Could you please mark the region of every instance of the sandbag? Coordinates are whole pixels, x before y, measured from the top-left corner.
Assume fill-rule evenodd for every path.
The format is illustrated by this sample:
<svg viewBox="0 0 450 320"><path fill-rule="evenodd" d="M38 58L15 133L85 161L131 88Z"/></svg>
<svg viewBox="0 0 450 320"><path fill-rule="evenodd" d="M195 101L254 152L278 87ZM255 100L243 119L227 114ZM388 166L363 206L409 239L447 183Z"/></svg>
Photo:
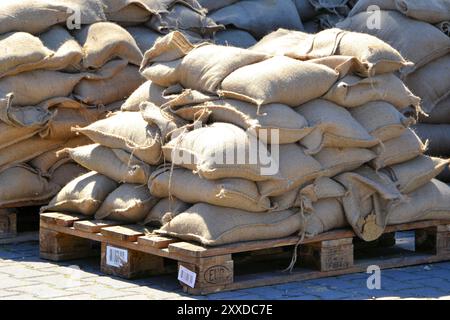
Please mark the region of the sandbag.
<svg viewBox="0 0 450 320"><path fill-rule="evenodd" d="M0 34L15 31L21 31L33 34L38 34L44 31L48 28L56 24L67 23L70 28L74 23L89 24L99 21L104 21L106 18L99 2L95 0L10 0L2 4L0 22ZM72 21L74 12L79 13L79 21Z"/></svg>
<svg viewBox="0 0 450 320"><path fill-rule="evenodd" d="M29 166L24 164L20 164L12 167L0 172L0 205L3 207L15 207L21 205L32 205L34 201L36 203L48 200L58 192L60 188L59 186L51 182L49 182L44 178L35 170Z"/></svg>
<svg viewBox="0 0 450 320"><path fill-rule="evenodd" d="M296 202L300 189L300 187L294 189L284 193L282 195L269 198L271 202L273 208L272 211L281 211L290 209L295 207L296 206Z"/></svg>
<svg viewBox="0 0 450 320"><path fill-rule="evenodd" d="M422 141L427 141L427 154L433 156L450 157L450 124L424 124L420 123L413 126L412 128Z"/></svg>
<svg viewBox="0 0 450 320"><path fill-rule="evenodd" d="M270 143L279 144L295 143L300 140L311 131L305 118L288 106L281 104L268 104L260 107L258 115L258 109L253 105L242 101L230 99L224 99L205 103L199 105L183 107L179 109L171 107L171 111L182 118L190 121L199 119L202 115L206 113L210 122L222 122L231 123L251 133L255 132L260 140ZM272 141L272 134L277 134L279 138Z"/></svg>
<svg viewBox="0 0 450 320"><path fill-rule="evenodd" d="M308 154L316 154L323 148L327 147L340 148L369 148L379 144L379 141L370 135L351 115L346 109L326 100L317 99L303 105L295 109L299 113L306 119L309 125L314 130L299 142L306 148L305 152Z"/></svg>
<svg viewBox="0 0 450 320"><path fill-rule="evenodd" d="M212 12L213 11L230 5L238 1L239 0L198 0L198 3L204 8L208 10L208 12Z"/></svg>
<svg viewBox="0 0 450 320"><path fill-rule="evenodd" d="M256 38L260 38L272 31L282 28L298 30L302 30L303 26L294 3L289 0L243 0L218 10L210 14L210 18L217 22L216 23L225 25L227 27L231 26L240 29L250 32Z"/></svg>
<svg viewBox="0 0 450 320"><path fill-rule="evenodd" d="M98 210L95 215L95 219L105 219L122 222L137 223L143 221L148 214L149 210L158 202L158 199L152 196L145 185L127 184L122 184L108 195Z"/></svg>
<svg viewBox="0 0 450 320"><path fill-rule="evenodd" d="M212 35L216 31L224 29L221 25L217 24L215 20L208 17L203 13L188 7L188 6L181 4L175 4L170 8L168 12L164 12L157 15L153 15L145 25L161 33L167 33L174 30L182 30L182 31L195 33L201 35Z"/></svg>
<svg viewBox="0 0 450 320"><path fill-rule="evenodd" d="M72 162L67 162L52 170L50 178L50 182L55 184L62 188L70 182L76 178L89 172L88 170Z"/></svg>
<svg viewBox="0 0 450 320"><path fill-rule="evenodd" d="M449 165L450 161L439 158L435 158L422 155L412 160L382 169L381 172L392 178L390 179L395 182L400 192L407 194L419 188L437 176Z"/></svg>
<svg viewBox="0 0 450 320"><path fill-rule="evenodd" d="M238 69L225 78L221 86L222 90L218 94L228 97L250 102L259 105L274 103L282 103L290 106L295 107L321 96L327 92L338 78L338 73L331 69L322 65L297 60L282 56L277 56L261 62L252 64Z"/></svg>
<svg viewBox="0 0 450 320"><path fill-rule="evenodd" d="M345 196L346 191L344 187L340 184L334 180L327 177L320 177L311 184L304 187L300 189L299 195L304 204L304 208L310 208L311 204L320 200L328 198L340 198Z"/></svg>
<svg viewBox="0 0 450 320"><path fill-rule="evenodd" d="M169 101L169 97L164 96L164 92L165 88L158 85L149 80L148 80L136 89L126 100L121 107L121 111L139 111L139 105L143 102L151 102L158 106L160 106L165 103Z"/></svg>
<svg viewBox="0 0 450 320"><path fill-rule="evenodd" d="M19 163L26 162L36 157L45 152L56 148L63 145L66 142L63 140L52 140L42 139L38 136L34 136L30 138L19 142L15 144L2 149L0 153L0 167L3 168L7 166Z"/></svg>
<svg viewBox="0 0 450 320"><path fill-rule="evenodd" d="M254 181L262 181L267 180L280 179L278 172L279 167L276 159L269 154L266 147L260 142L240 128L231 124L218 122L209 126L196 129L180 135L174 138L162 148L165 159L175 164L191 170L195 170L202 178L214 180L224 178L241 178Z"/></svg>
<svg viewBox="0 0 450 320"><path fill-rule="evenodd" d="M174 196L182 201L189 203L197 203L202 202L224 207L229 207L254 212L263 212L270 209L270 202L268 198L262 198L255 182L243 179L231 178L215 180L209 180L203 179L189 170L178 168L171 170L170 167L154 172L148 182L151 194L159 198L164 198Z"/></svg>
<svg viewBox="0 0 450 320"><path fill-rule="evenodd" d="M309 0L293 0L294 3L297 9L298 13L300 17L303 22L308 21L312 19L318 14L315 8L311 3Z"/></svg>
<svg viewBox="0 0 450 320"><path fill-rule="evenodd" d="M39 70L35 70L0 79L0 99L6 96L10 93L14 94L13 106L30 106L37 105L42 102L51 98L60 97L65 97L69 96L79 81L86 76L84 73L72 74L55 71Z"/></svg>
<svg viewBox="0 0 450 320"><path fill-rule="evenodd" d="M162 199L152 208L143 222L143 225L148 225L161 227L165 223L165 219L169 218L172 219L177 215L185 211L193 205L188 204L174 197L170 198L166 198Z"/></svg>
<svg viewBox="0 0 450 320"><path fill-rule="evenodd" d="M135 25L144 23L149 20L152 14L144 8L136 4L131 4L117 11L113 12L105 12L108 21L112 21L117 23L121 25Z"/></svg>
<svg viewBox="0 0 450 320"><path fill-rule="evenodd" d="M331 89L323 96L323 98L348 108L362 106L369 102L382 100L391 104L400 110L405 108L411 105L418 108L420 104L421 99L413 94L398 77L393 74L382 74L367 78L361 78L351 75L347 76L335 83Z"/></svg>
<svg viewBox="0 0 450 320"><path fill-rule="evenodd" d="M372 7L370 11L369 9L370 6L376 6L379 8L373 7L373 9L388 10L394 10L398 9L396 7L395 0L358 0L355 4L350 12L349 12L348 16L351 17L361 12L366 12L364 11L373 12Z"/></svg>
<svg viewBox="0 0 450 320"><path fill-rule="evenodd" d="M450 20L450 3L446 0L434 0L425 2L418 0L395 0L395 3L397 10L409 17L422 21L432 23L432 24L447 20Z"/></svg>
<svg viewBox="0 0 450 320"><path fill-rule="evenodd" d="M188 122L175 115L164 110L149 102L145 102L140 105L141 115L144 120L151 125L155 125L158 127L161 134L161 143L169 142L172 136L182 132L187 124L188 126Z"/></svg>
<svg viewBox="0 0 450 320"><path fill-rule="evenodd" d="M214 40L216 44L226 46L232 46L242 48L248 48L254 45L256 42L255 38L249 33L243 30L235 29L228 29L226 30L217 32L214 36Z"/></svg>
<svg viewBox="0 0 450 320"><path fill-rule="evenodd" d="M448 184L450 183L450 166L446 166L444 169L436 178L437 179Z"/></svg>
<svg viewBox="0 0 450 320"><path fill-rule="evenodd" d="M407 195L407 199L403 202L389 210L388 217L388 224L391 225L426 220L450 220L450 187L444 183L435 179L433 180L415 191Z"/></svg>
<svg viewBox="0 0 450 320"><path fill-rule="evenodd" d="M245 241L272 239L286 237L299 231L301 224L300 217L292 211L285 211L270 213L252 213L236 209L224 208L201 203L195 205L184 212L178 215L160 229L154 232L164 235L171 236L185 240L199 242L204 245L215 246Z"/></svg>
<svg viewBox="0 0 450 320"><path fill-rule="evenodd" d="M427 113L433 110L435 106L448 97L450 97L450 54L449 54L427 64L427 65L419 69L405 78L405 83L414 94L422 98L422 109Z"/></svg>
<svg viewBox="0 0 450 320"><path fill-rule="evenodd" d="M90 145L82 146L75 148L65 150L75 162L90 170L95 171L108 177L120 183L147 184L151 171L150 166L137 159L132 155L123 150L117 149L110 149L97 144L92 144Z"/></svg>
<svg viewBox="0 0 450 320"><path fill-rule="evenodd" d="M306 154L305 153L302 147L296 144L279 145L279 169L280 175L285 179L279 180L258 182L258 188L263 196L279 196L304 184L324 174L323 169L320 163L312 157Z"/></svg>
<svg viewBox="0 0 450 320"><path fill-rule="evenodd" d="M110 117L96 122L84 128L79 128L75 130L87 136L94 142L110 148L125 150L149 164L158 164L162 161L161 144L161 135L157 126L148 124L142 117L139 112L119 112L114 114ZM132 126L128 125L132 122Z"/></svg>
<svg viewBox="0 0 450 320"><path fill-rule="evenodd" d="M427 147L415 133L408 128L400 137L385 141L382 145L376 146L373 150L378 156L370 162L371 167L378 170L384 167L404 162L412 159L424 153Z"/></svg>
<svg viewBox="0 0 450 320"><path fill-rule="evenodd" d="M340 173L354 170L358 168L362 165L376 158L376 154L370 150L361 148L323 148L320 152L314 155L314 158L321 164L324 171L324 175L332 177Z"/></svg>
<svg viewBox="0 0 450 320"><path fill-rule="evenodd" d="M327 231L347 227L348 225L342 205L338 199L332 198L327 198L314 203L313 207L311 212L306 212L305 215L306 219L305 234L308 237L313 237Z"/></svg>
<svg viewBox="0 0 450 320"><path fill-rule="evenodd" d="M366 241L371 241L375 240L381 236L387 223L388 213L392 207L396 205L402 198L401 194L398 190L393 182L387 177L379 174L367 167L362 167L352 172L344 173L334 178L345 187L347 191L342 200L346 218L356 234L362 239Z"/></svg>
<svg viewBox="0 0 450 320"><path fill-rule="evenodd" d="M89 172L73 180L63 187L59 193L54 197L48 205L41 208L39 212L66 212L86 215L87 216L93 216L109 194L119 186L115 181L95 172Z"/></svg>
<svg viewBox="0 0 450 320"><path fill-rule="evenodd" d="M64 164L71 161L70 157L66 153L60 152L65 148L74 148L92 143L87 137L83 136L79 136L68 141L62 146L45 152L29 161L29 164L34 168L40 172L40 174L46 177L52 176L52 172L59 167Z"/></svg>
<svg viewBox="0 0 450 320"><path fill-rule="evenodd" d="M403 76L450 52L450 39L438 29L428 23L408 18L402 14L394 11L381 11L376 13L380 23L379 27L374 28L366 21L371 21L373 12L362 12L337 24L338 28L371 34L386 42L398 50L403 57L407 60L413 62L415 66L403 70Z"/></svg>
<svg viewBox="0 0 450 320"><path fill-rule="evenodd" d="M11 107L9 101L4 104L0 103L0 149L10 146L27 139L33 136L44 129L48 124L52 117L52 113L43 108L37 107Z"/></svg>
<svg viewBox="0 0 450 320"><path fill-rule="evenodd" d="M396 138L403 134L407 127L415 123L414 119L411 117L405 117L394 107L390 104L382 101L377 101L373 102L370 102L360 107L352 108L349 111L353 118L359 122L371 135L381 141L385 141Z"/></svg>
<svg viewBox="0 0 450 320"><path fill-rule="evenodd" d="M120 58L126 60L130 63L139 66L143 57L141 52L132 36L123 28L114 23L108 22L99 22L84 27L78 31L75 32L75 37L83 48L84 57L83 58L83 66L86 70L91 68L96 69L101 67L107 62L115 58Z"/></svg>
<svg viewBox="0 0 450 320"><path fill-rule="evenodd" d="M135 26L133 27L129 27L125 28L134 39L142 54L143 54L152 47L158 38L162 35L148 28L140 26Z"/></svg>
<svg viewBox="0 0 450 320"><path fill-rule="evenodd" d="M113 74L110 78L104 79L84 79L79 82L74 89L73 93L76 98L84 103L92 105L105 105L128 98L129 95L146 80L141 76L137 67L129 65L121 69L117 69L117 72Z"/></svg>
<svg viewBox="0 0 450 320"><path fill-rule="evenodd" d="M420 123L441 124L446 124L450 123L450 96L449 96L436 105L436 107L427 115L420 114L419 121Z"/></svg>

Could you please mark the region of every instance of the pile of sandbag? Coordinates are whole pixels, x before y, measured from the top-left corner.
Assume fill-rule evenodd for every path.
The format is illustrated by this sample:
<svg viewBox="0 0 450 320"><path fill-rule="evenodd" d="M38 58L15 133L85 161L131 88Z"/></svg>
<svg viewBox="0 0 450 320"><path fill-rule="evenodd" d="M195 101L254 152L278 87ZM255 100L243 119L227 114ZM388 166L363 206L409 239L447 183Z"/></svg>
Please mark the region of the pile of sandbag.
<svg viewBox="0 0 450 320"><path fill-rule="evenodd" d="M339 28L371 34L388 43L395 48L409 61L413 62L414 66L404 70L400 75L403 80L413 93L422 99L422 108L425 114L420 114L419 123L413 128L424 141L428 141L428 155L447 158L450 156L450 36L448 26L450 22L450 2L446 0L420 1L414 0L394 0L386 1L360 0L356 4L345 21L337 24ZM450 171L447 167L443 174L438 178L446 182L450 182ZM377 6L382 11L374 12L368 6Z"/></svg>
<svg viewBox="0 0 450 320"><path fill-rule="evenodd" d="M161 226L156 232L210 245L283 237L298 233L309 236L350 225L361 238L368 241L379 237L387 224L435 218L450 218L450 188L434 179L448 164L447 160L424 156L426 146L408 126L415 121L401 112L407 109L420 112L420 101L394 73L413 67L393 48L375 37L331 28L315 35L281 29L264 38L249 49L203 43L193 45L181 32L173 32L160 39L145 53L140 72L148 80L128 98L121 111L76 131L92 140L94 144L64 150L73 160L91 172L68 183L43 211L66 211L107 219Z"/></svg>

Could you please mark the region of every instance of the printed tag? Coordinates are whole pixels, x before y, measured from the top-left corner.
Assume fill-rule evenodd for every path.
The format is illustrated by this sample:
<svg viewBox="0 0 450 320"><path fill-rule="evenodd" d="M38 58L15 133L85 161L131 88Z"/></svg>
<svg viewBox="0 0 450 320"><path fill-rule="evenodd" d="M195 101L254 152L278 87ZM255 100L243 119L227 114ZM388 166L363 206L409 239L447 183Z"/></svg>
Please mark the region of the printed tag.
<svg viewBox="0 0 450 320"><path fill-rule="evenodd" d="M179 266L178 276L178 280L190 287L193 288L195 287L196 276L197 276L195 272L193 272L186 268L182 266Z"/></svg>
<svg viewBox="0 0 450 320"><path fill-rule="evenodd" d="M106 249L106 263L107 265L120 268L121 267L126 263L128 262L128 251L129 250L116 248L111 246L107 246Z"/></svg>

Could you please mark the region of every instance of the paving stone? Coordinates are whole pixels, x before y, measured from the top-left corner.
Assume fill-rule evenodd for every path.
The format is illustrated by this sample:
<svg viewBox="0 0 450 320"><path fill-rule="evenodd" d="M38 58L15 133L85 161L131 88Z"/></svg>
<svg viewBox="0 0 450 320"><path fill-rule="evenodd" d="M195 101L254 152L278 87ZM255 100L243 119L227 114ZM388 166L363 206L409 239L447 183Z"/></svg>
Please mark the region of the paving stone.
<svg viewBox="0 0 450 320"><path fill-rule="evenodd" d="M101 284L114 289L133 288L139 287L138 286L138 285L130 281L116 279L105 276L99 276L101 277L96 277L91 279L89 278L82 281L89 281L93 284Z"/></svg>
<svg viewBox="0 0 450 320"><path fill-rule="evenodd" d="M8 277L4 277L0 278L0 289L9 289L18 287L34 285L34 284L38 284L38 282L30 280L18 279L9 275L6 276Z"/></svg>
<svg viewBox="0 0 450 320"><path fill-rule="evenodd" d="M79 287L66 290L67 292L71 292L72 294L77 293L79 294L82 293L90 295L93 299L105 299L124 296L131 295L131 293L129 293L123 290L117 290L109 288L106 286L98 284L95 284L91 285L87 285Z"/></svg>
<svg viewBox="0 0 450 320"><path fill-rule="evenodd" d="M18 287L14 288L14 291L17 291L22 293L25 294L31 295L39 299L51 299L70 295L74 295L74 293L67 290L63 290L54 288L51 286L47 284L41 284L37 285L34 285L22 287Z"/></svg>
<svg viewBox="0 0 450 320"><path fill-rule="evenodd" d="M19 264L20 265L10 265L2 267L0 267L0 273L5 273L15 277L16 278L33 278L46 275L50 275L49 274L48 272L39 271L29 267L23 266Z"/></svg>

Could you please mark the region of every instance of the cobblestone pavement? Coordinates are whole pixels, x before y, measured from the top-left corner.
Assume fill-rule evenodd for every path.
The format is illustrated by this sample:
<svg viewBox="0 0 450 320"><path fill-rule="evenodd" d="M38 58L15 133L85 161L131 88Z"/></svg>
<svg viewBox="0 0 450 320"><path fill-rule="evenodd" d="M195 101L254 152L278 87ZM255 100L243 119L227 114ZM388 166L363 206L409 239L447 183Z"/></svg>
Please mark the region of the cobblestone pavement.
<svg viewBox="0 0 450 320"><path fill-rule="evenodd" d="M248 299L252 300L263 299L271 300L278 299L403 299L411 298L442 299L450 299L450 262L381 271L381 290L369 290L366 283L369 275L364 273L265 287L220 293L198 298L185 295L181 292L174 276L156 277L139 280L128 281L117 278L104 276L99 272L99 261L95 259L88 259L63 263L53 263L39 259L37 241L14 245L0 245L0 299L67 299L71 300L82 299L139 299Z"/></svg>

